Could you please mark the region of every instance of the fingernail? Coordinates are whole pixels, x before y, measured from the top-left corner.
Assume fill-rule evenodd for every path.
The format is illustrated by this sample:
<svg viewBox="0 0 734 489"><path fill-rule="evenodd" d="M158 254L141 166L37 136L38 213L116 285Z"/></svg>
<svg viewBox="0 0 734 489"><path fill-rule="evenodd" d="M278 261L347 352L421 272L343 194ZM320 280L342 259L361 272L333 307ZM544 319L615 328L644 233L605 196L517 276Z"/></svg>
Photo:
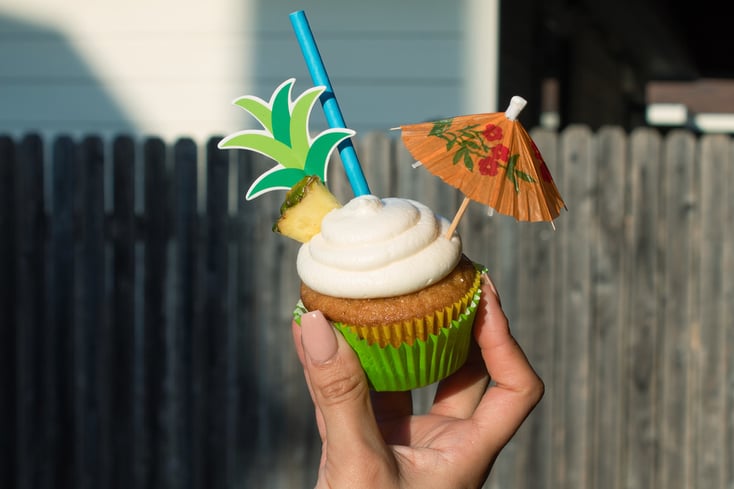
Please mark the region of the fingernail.
<svg viewBox="0 0 734 489"><path fill-rule="evenodd" d="M492 291L496 293L496 289L494 285L494 284L489 276L486 272L483 272L480 277L480 280L483 285L489 285Z"/></svg>
<svg viewBox="0 0 734 489"><path fill-rule="evenodd" d="M303 315L302 320L302 333L301 333L304 350L313 363L320 364L326 363L336 355L338 347L337 339L333 328L320 311L314 311Z"/></svg>
<svg viewBox="0 0 734 489"><path fill-rule="evenodd" d="M499 293L498 292L495 285L488 274L489 273L483 272L481 275L480 280L483 285L488 285L495 296L497 296L498 301L500 301Z"/></svg>

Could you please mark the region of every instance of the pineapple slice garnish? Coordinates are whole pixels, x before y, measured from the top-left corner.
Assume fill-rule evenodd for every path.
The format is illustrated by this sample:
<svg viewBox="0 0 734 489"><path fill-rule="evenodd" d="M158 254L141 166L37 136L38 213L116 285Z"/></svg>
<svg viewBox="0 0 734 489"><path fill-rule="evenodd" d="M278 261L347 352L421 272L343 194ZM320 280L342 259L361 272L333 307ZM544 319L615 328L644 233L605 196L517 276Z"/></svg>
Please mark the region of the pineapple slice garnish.
<svg viewBox="0 0 734 489"><path fill-rule="evenodd" d="M272 230L302 243L308 242L311 238L320 232L322 219L330 212L335 209L341 207L340 203L328 189L318 176L312 175L303 178L288 191L280 210L281 215Z"/></svg>

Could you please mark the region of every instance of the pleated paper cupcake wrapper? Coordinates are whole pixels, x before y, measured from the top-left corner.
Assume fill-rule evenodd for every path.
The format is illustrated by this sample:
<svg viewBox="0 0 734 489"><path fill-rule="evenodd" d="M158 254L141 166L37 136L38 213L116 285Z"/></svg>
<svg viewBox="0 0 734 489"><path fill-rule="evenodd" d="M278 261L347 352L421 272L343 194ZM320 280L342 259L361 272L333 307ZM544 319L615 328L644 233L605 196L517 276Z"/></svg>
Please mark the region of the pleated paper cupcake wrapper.
<svg viewBox="0 0 734 489"><path fill-rule="evenodd" d="M436 382L450 375L463 365L467 359L472 333L473 324L481 292L478 278L470 300L456 319L452 320L450 326L441 328L436 334L429 334L426 339L415 339L412 344L404 343L396 347L392 345L382 346L360 337L351 326L337 322L333 323L356 353L365 372L371 388L376 391L402 391L416 389ZM300 324L300 316L306 311L300 300L293 315Z"/></svg>
<svg viewBox="0 0 734 489"><path fill-rule="evenodd" d="M370 345L376 343L384 347L391 344L397 348L406 342L409 346L418 340L426 340L432 335L437 335L443 330L452 326L452 321L459 318L462 312L466 310L471 303L480 283L480 275L478 272L471 287L460 300L422 318L415 318L406 321L390 324L373 326L345 325L360 338L367 340Z"/></svg>

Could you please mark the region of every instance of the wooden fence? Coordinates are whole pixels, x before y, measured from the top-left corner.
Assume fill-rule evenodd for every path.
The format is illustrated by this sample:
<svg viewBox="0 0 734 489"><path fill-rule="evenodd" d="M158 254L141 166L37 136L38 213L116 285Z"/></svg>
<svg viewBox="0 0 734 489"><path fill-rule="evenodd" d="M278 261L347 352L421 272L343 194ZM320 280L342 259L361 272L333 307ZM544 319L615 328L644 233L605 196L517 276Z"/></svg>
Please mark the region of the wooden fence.
<svg viewBox="0 0 734 489"><path fill-rule="evenodd" d="M20 139L0 138L0 487L24 489L182 488L312 488L320 450L310 404L290 340L289 317L299 289L294 263L297 244L270 232L283 194L272 194L244 203L243 191L271 162L250 153L216 150L216 137L201 148L186 138L170 146L158 139L57 138L50 142L30 134ZM734 484L734 153L729 136L696 136L684 130L663 135L644 128L628 134L617 128L590 129L576 125L560 133L533 131L570 210L551 225L519 223L502 216L489 217L474 203L460 225L467 254L490 267L516 336L547 385L546 396L497 461L487 488L731 489ZM370 133L356 142L373 193L417 198L450 218L461 196L423 170L410 168L411 159L393 136ZM330 167L332 189L343 200L350 196L338 162ZM419 405L426 406L431 389L416 392Z"/></svg>

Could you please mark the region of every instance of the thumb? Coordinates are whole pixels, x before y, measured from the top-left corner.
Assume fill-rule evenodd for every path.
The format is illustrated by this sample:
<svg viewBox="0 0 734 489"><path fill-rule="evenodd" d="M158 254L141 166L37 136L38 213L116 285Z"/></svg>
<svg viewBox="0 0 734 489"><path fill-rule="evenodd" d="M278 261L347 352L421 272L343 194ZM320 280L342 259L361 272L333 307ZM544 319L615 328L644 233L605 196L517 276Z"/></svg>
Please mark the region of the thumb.
<svg viewBox="0 0 734 489"><path fill-rule="evenodd" d="M364 454L364 449L385 453L386 448L378 429L372 409L367 381L356 354L319 311L303 314L301 322L301 339L304 355L304 363L313 401L322 418L324 431L323 435L327 444L329 453L337 453L342 461L351 454Z"/></svg>

